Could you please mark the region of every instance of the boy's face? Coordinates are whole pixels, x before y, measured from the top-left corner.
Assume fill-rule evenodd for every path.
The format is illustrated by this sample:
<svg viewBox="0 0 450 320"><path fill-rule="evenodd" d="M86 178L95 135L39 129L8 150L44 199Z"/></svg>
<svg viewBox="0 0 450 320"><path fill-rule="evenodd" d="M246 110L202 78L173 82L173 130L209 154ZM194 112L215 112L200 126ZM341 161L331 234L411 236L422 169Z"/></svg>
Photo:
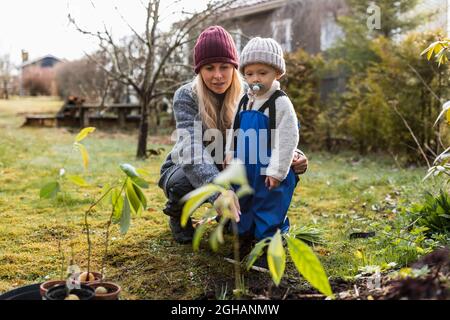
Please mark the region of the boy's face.
<svg viewBox="0 0 450 320"><path fill-rule="evenodd" d="M258 83L263 85L263 88L256 93L259 95L261 95L267 92L271 88L272 84L275 80L279 80L281 77L281 73L274 68L265 64L258 63L254 64L250 64L244 67L244 75L245 79L250 86Z"/></svg>

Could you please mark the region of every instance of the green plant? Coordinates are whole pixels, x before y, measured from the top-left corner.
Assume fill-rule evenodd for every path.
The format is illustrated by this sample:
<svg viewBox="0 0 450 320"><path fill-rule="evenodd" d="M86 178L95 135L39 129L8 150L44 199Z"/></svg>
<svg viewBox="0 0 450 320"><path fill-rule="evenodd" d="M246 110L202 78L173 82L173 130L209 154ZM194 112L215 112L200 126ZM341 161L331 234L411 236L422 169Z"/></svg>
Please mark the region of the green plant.
<svg viewBox="0 0 450 320"><path fill-rule="evenodd" d="M101 274L103 278L107 256L108 254L110 229L112 224L118 224L122 235L126 234L130 226L132 215L139 215L147 208L147 201L142 190L150 186L142 177L149 175L144 169L137 169L130 164L120 164L120 168L126 176L116 182L111 186L105 186L101 194L98 199L93 201L89 207L84 213L84 225L86 234L88 250L87 255L87 279L91 278L90 277L92 246L90 234L90 225L88 221L89 216L99 204L111 203L111 213L105 227L104 252L102 260ZM61 190L60 183L66 177L74 183L80 186L87 186L88 184L82 177L73 175L66 175L63 166L57 181L53 181L47 184L41 189L40 194L42 198L48 198L55 197L57 193ZM95 127L89 127L81 130L77 135L73 144L73 148L77 149L81 152L84 168L87 169L89 162L89 156L85 147L81 142L91 133L95 131ZM72 252L72 260L70 265L74 264Z"/></svg>
<svg viewBox="0 0 450 320"><path fill-rule="evenodd" d="M422 226L427 228L426 232L429 236L434 233L441 233L450 234L450 198L448 193L442 190L441 189L439 195L435 196L431 193L426 194L424 203L414 205L409 211L413 219L416 220L417 225Z"/></svg>
<svg viewBox="0 0 450 320"><path fill-rule="evenodd" d="M92 244L91 244L88 218L91 213L98 204L105 201L105 199L109 200L111 207L111 213L105 227L104 251L101 270L102 278L103 279L106 261L108 255L110 228L112 224L118 224L122 235L126 234L130 226L132 214L137 215L141 214L147 208L147 201L141 188L148 188L149 184L141 177L147 175L145 170L135 168L130 164L121 164L120 168L125 174L125 178L119 181L105 191L85 212L84 216L87 239L88 247L88 259L87 272L89 276L90 268L91 250Z"/></svg>
<svg viewBox="0 0 450 320"><path fill-rule="evenodd" d="M189 193L181 199L185 203L182 211L181 222L182 226L185 226L190 216L209 198L220 192L221 197L219 201L215 201L215 206L208 209L202 217L202 221L209 221L219 212L221 212L220 220L218 225L211 234L209 240L210 245L213 250L217 251L220 244L224 244L223 230L229 220L231 221L233 233L233 247L235 274L235 290L232 291L237 297L245 292L243 280L241 276L239 250L238 230L235 218L231 211L231 207L236 200L235 195L239 198L252 193L253 191L249 185L247 179L244 165L238 160L233 160L228 167L224 170L214 179L213 183L207 184ZM205 233L207 224L203 222L196 227L193 239L193 249L197 252L202 235ZM240 188L235 193L230 190L233 185Z"/></svg>
<svg viewBox="0 0 450 320"><path fill-rule="evenodd" d="M279 229L274 236L266 238L258 242L250 253L247 260L247 270L249 270L257 259L264 253L264 250L267 246L267 260L270 273L275 284L278 286L285 271L286 259L286 254L283 243L283 238L287 244L289 255L299 273L315 288L326 296L333 296L332 290L325 272L321 263L310 247L301 240L296 238L294 234L290 233L281 234Z"/></svg>
<svg viewBox="0 0 450 320"><path fill-rule="evenodd" d="M314 242L319 241L317 230L299 228L293 233L281 234L279 229L273 237L263 239L257 243L249 255L247 262L247 269L250 269L258 257L261 256L266 246L268 247L267 256L270 273L275 284L279 285L285 269L286 257L282 237L286 240L291 258L297 269L303 276L314 287L327 296L333 295L328 279L320 262L310 247L300 240L296 238L295 233ZM197 189L186 195L182 200L186 202L183 208L181 220L182 225L186 224L189 217L210 197L218 192L222 195L222 202L218 204L220 210L223 214L218 225L211 234L209 242L213 250L217 250L219 244L224 242L223 229L227 221L231 220L233 228L233 236L235 262L239 261L239 246L237 224L229 209L234 200L228 189L233 185L240 186L236 193L239 198L252 192L246 177L245 168L242 163L237 160L233 160L228 168L219 174L213 182ZM239 296L245 292L240 270L240 263L235 263L235 288L234 293ZM200 238L205 231L206 224L201 224L195 231L193 242L193 250L198 250ZM207 220L212 217L218 208L213 207L207 210L202 219Z"/></svg>
<svg viewBox="0 0 450 320"><path fill-rule="evenodd" d="M305 226L295 227L291 228L290 235L298 239L303 241L308 244L313 245L320 245L324 244L324 242L322 236L322 231L316 228L312 227Z"/></svg>

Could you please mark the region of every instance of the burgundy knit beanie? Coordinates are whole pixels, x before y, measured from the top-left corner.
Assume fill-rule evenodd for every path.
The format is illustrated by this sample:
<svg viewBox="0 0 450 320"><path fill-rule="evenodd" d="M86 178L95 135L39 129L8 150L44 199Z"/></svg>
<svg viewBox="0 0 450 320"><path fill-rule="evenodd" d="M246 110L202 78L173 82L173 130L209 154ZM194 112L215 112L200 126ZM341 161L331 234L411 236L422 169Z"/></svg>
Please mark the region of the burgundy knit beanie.
<svg viewBox="0 0 450 320"><path fill-rule="evenodd" d="M236 69L238 68L238 56L236 47L232 37L225 29L220 26L211 26L204 30L197 39L194 49L194 55L195 73L198 74L202 65L220 62L233 64Z"/></svg>

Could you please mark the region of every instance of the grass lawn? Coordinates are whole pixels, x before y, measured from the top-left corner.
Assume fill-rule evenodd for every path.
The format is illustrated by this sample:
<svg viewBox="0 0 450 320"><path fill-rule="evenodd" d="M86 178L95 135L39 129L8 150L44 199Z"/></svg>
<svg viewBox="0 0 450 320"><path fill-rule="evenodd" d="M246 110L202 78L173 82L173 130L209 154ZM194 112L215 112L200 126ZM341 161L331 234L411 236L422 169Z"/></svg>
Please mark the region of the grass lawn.
<svg viewBox="0 0 450 320"><path fill-rule="evenodd" d="M100 193L100 186L112 183L123 175L117 165L127 162L151 172L150 188L145 190L150 208L140 216L132 217L132 224L126 236L120 236L117 226L113 227L111 247L107 265L107 276L122 285L124 299L193 299L212 291L220 292L225 283L232 284L233 266L222 259L232 246L226 245L217 253L211 251L205 237L199 253L194 253L190 245L179 245L172 240L166 217L161 213L165 200L163 192L157 187L160 166L166 154L143 161L135 161L137 135L95 131L85 142L91 158L89 170L83 174L80 155L72 150L71 145L76 132L61 128L22 128L24 112L55 112L62 104L60 100L49 98L0 100L0 293L22 285L40 282L50 278L57 278L60 273L59 242L67 260L73 247L75 263L85 267L87 251L83 221L83 213ZM436 190L432 180L422 183L426 168L399 168L389 156L372 156L362 157L352 153L334 154L309 152L310 170L302 176L294 197L289 214L291 225L306 225L323 230L325 244L314 248L331 279L348 279L354 277L361 266L395 262L402 266L413 258L408 253L393 245L390 250L383 250L385 245L371 239L348 239L352 232L375 231L377 235L396 218L395 207L399 202L405 203L420 200L425 190ZM57 174L63 166L68 173L84 175L93 187L79 188L67 182L62 185L63 192L56 199L44 200L39 198L39 188ZM96 211L91 217L93 233L94 268L99 269L102 255L102 236L109 211L105 209ZM166 137L150 137L150 148L164 147L167 153L170 149L170 140ZM305 286L289 263L287 276L295 286Z"/></svg>

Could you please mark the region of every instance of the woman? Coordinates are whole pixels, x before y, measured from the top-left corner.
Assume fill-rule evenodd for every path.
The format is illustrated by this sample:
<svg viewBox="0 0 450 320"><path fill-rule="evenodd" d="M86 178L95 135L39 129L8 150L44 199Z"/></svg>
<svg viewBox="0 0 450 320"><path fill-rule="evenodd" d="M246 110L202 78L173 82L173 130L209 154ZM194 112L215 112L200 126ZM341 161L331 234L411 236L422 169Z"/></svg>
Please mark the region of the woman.
<svg viewBox="0 0 450 320"><path fill-rule="evenodd" d="M180 220L183 204L178 203L182 197L194 189L211 182L222 169L225 131L231 127L235 107L243 91L243 86L238 71L238 56L235 44L230 34L220 26L212 26L203 31L197 40L194 50L194 59L196 76L192 83L187 84L178 89L174 96L173 109L176 121L177 135L177 142L162 165L159 185L163 190L168 200L163 212L170 216L169 225L175 240L180 243L186 243L191 242L194 230L189 219L186 229L181 227ZM295 172L302 175L307 169L308 160L299 150L292 163ZM219 130L219 135L214 141L207 145L203 141L204 132L213 129ZM235 205L231 209L235 214L239 209L239 203L236 196ZM218 199L217 195L207 200L213 204Z"/></svg>

